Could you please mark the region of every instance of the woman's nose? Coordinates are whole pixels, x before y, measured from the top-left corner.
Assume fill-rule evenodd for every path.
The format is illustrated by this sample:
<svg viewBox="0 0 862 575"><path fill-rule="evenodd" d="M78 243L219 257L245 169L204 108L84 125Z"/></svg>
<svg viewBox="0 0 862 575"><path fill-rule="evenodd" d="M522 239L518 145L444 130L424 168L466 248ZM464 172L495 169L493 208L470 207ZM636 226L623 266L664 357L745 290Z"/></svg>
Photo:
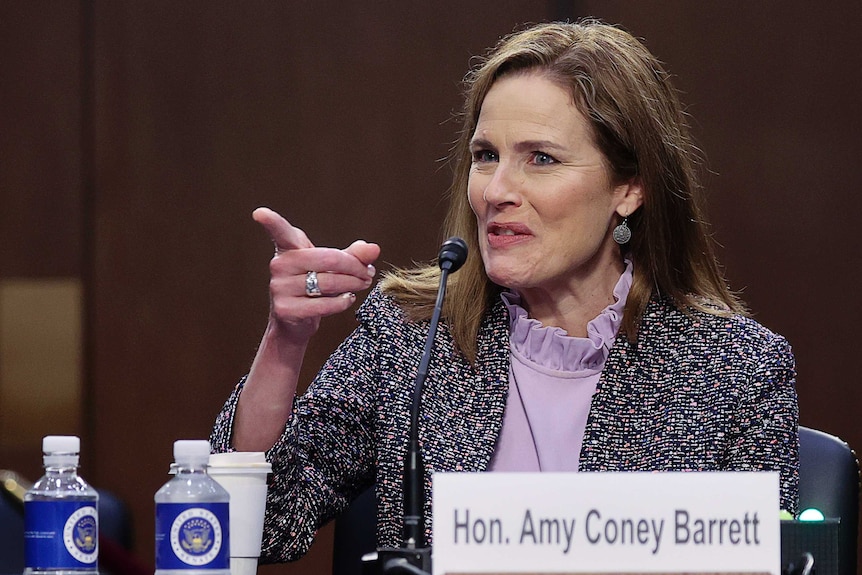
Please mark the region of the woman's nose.
<svg viewBox="0 0 862 575"><path fill-rule="evenodd" d="M512 204L516 205L520 204L521 198L521 188L523 184L523 177L516 169L503 163L497 165L492 177L488 182L483 192L483 200L487 203L494 205Z"/></svg>

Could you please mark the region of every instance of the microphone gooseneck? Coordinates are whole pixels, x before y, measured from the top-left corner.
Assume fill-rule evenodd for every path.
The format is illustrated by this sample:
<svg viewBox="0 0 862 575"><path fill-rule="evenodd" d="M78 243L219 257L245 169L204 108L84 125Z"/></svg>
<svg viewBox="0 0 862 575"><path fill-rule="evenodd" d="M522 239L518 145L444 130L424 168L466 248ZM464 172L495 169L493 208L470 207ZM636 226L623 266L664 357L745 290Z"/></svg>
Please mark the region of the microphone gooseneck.
<svg viewBox="0 0 862 575"><path fill-rule="evenodd" d="M448 275L458 270L466 260L468 251L467 245L461 238L453 237L442 243L438 258L438 263L441 273L436 302L431 319L423 353L415 380L414 386L407 457L405 461L404 488L404 545L408 550L425 547L424 526L424 466L421 455L418 431L422 389L427 373L434 341L444 300Z"/></svg>
<svg viewBox="0 0 862 575"><path fill-rule="evenodd" d="M422 389L427 373L434 341L443 305L448 275L458 270L466 261L468 250L466 243L461 238L453 237L443 243L438 255L438 264L441 270L437 297L418 370L414 381L408 445L404 471L404 508L403 543L400 548L378 548L377 552L363 556L363 575L398 574L418 575L431 573L431 549L425 546L424 527L424 466L421 455L418 431Z"/></svg>
<svg viewBox="0 0 862 575"><path fill-rule="evenodd" d="M404 525L404 545L410 549L424 546L424 466L419 445L418 428L422 389L430 361L431 353L444 301L448 275L461 267L466 260L468 249L466 243L461 238L454 237L447 239L442 245L437 258L441 273L437 296L423 353L414 383L414 387L407 458L405 462Z"/></svg>

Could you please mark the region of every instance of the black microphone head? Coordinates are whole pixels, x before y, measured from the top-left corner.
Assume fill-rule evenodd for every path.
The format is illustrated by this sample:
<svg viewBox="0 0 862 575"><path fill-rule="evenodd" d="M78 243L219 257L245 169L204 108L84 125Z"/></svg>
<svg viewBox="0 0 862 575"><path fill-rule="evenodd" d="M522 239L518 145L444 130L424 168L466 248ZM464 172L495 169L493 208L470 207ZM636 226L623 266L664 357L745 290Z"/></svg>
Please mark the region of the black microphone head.
<svg viewBox="0 0 862 575"><path fill-rule="evenodd" d="M463 239L456 237L451 237L442 244L438 257L438 264L441 269L447 270L451 273L457 271L463 265L467 258L468 250L467 246Z"/></svg>

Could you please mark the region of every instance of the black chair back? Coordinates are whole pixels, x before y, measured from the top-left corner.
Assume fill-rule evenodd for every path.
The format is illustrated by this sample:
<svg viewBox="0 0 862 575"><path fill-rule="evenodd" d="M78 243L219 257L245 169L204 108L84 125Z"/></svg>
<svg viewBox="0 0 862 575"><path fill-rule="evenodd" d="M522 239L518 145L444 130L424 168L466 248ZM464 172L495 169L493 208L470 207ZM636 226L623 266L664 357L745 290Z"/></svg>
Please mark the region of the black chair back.
<svg viewBox="0 0 862 575"><path fill-rule="evenodd" d="M814 429L799 426L800 443L799 490L800 510L811 508L818 509L828 518L840 518L838 550L840 575L852 575L856 573L857 563L857 542L858 532L860 475L858 461L855 454L846 442L835 436Z"/></svg>
<svg viewBox="0 0 862 575"><path fill-rule="evenodd" d="M333 575L359 575L361 571L361 559L364 554L375 551L377 547L376 540L376 509L375 490L373 485L354 500L349 508L336 519L334 532Z"/></svg>

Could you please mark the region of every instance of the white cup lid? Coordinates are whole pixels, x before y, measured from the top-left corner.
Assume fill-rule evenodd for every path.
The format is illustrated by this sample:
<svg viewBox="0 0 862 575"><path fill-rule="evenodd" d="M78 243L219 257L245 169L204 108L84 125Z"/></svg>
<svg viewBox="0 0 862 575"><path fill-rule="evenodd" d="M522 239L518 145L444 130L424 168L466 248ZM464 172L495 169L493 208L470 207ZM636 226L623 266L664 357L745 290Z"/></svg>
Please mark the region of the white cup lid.
<svg viewBox="0 0 862 575"><path fill-rule="evenodd" d="M231 452L227 453L219 453L211 454L209 458L209 472L218 474L221 468L225 472L230 472L235 469L242 468L251 472L265 473L269 473L272 467L270 463L266 460L264 452Z"/></svg>

